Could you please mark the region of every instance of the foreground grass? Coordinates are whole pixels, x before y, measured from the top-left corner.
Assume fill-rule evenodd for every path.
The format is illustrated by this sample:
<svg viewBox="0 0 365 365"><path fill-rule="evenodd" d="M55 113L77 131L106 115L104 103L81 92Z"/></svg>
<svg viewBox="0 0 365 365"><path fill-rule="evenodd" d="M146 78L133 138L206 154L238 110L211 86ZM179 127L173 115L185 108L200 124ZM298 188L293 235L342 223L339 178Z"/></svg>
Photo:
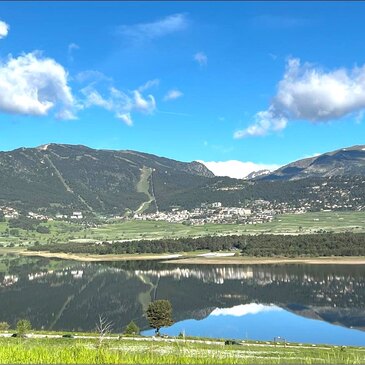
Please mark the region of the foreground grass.
<svg viewBox="0 0 365 365"><path fill-rule="evenodd" d="M346 348L322 346L317 347L292 345L286 347L263 344L248 344L241 346L224 346L223 344L195 343L178 340L174 342L143 340L138 341L125 339L104 341L102 347L98 347L96 340L88 339L31 339L1 338L0 343L0 363L7 364L107 364L251 364L286 364L290 363L317 364L360 364L365 362L365 350L360 348Z"/></svg>

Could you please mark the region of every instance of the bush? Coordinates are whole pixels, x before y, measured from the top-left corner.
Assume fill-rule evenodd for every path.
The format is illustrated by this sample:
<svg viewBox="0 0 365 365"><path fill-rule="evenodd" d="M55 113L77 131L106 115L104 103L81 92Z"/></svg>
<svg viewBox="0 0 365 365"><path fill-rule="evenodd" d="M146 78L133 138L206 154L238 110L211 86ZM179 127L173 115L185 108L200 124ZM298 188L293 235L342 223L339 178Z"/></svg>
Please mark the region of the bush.
<svg viewBox="0 0 365 365"><path fill-rule="evenodd" d="M136 323L133 320L125 327L124 334L133 335L138 335L140 333L140 329Z"/></svg>
<svg viewBox="0 0 365 365"><path fill-rule="evenodd" d="M45 234L49 234L50 232L50 231L49 227L45 226L38 225L40 226L37 226L36 230L38 233Z"/></svg>
<svg viewBox="0 0 365 365"><path fill-rule="evenodd" d="M0 322L0 331L7 331L10 327L10 325L6 322Z"/></svg>
<svg viewBox="0 0 365 365"><path fill-rule="evenodd" d="M22 319L18 321L17 324L16 329L17 327L17 334L20 336L25 336L27 332L29 332L31 329L31 325L30 321L25 319Z"/></svg>
<svg viewBox="0 0 365 365"><path fill-rule="evenodd" d="M71 334L63 334L62 337L65 338L72 338L75 337Z"/></svg>

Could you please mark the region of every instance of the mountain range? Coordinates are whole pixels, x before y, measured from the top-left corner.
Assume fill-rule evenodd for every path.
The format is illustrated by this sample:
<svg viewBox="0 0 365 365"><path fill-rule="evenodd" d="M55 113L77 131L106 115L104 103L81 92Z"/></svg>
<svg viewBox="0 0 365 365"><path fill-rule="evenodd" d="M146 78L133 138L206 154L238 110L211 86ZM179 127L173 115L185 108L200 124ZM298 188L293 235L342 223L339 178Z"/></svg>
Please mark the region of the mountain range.
<svg viewBox="0 0 365 365"><path fill-rule="evenodd" d="M0 152L0 205L8 205L27 210L36 210L56 213L77 210L93 213L124 215L169 210L176 206L187 209L195 208L204 202L220 201L226 206L237 206L258 199L280 202L297 202L299 198L305 199L310 194L311 199L318 199L318 192L312 193L311 188L331 177L331 187L350 185L342 180L365 175L365 146L356 146L293 162L271 173L264 171L252 173L249 180L240 180L227 177L217 177L205 166L198 162L182 162L141 152L132 151L98 150L80 145L48 144L34 148L21 148L7 152ZM362 181L357 181L360 190L353 190L357 195L362 196ZM322 188L321 194L327 194Z"/></svg>

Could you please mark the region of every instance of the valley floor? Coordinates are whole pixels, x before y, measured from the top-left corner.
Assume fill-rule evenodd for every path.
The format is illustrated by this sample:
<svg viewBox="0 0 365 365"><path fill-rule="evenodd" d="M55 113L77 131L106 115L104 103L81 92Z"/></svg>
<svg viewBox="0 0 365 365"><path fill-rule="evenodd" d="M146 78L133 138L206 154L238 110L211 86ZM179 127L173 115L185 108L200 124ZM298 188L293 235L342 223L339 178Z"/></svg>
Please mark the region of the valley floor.
<svg viewBox="0 0 365 365"><path fill-rule="evenodd" d="M225 345L224 341L216 340L164 338L138 337L133 338L123 337L109 337L104 339L100 347L98 337L89 335L77 336L70 338L62 338L62 334L31 335L27 338L16 338L4 337L0 338L0 364L60 364L200 364L287 364L291 363L300 364L361 364L365 362L365 348L300 344L287 344L281 343L248 341L233 345Z"/></svg>
<svg viewBox="0 0 365 365"><path fill-rule="evenodd" d="M288 235L311 234L323 231L338 233L343 232L361 233L365 231L365 212L319 212L300 214L287 214L278 216L271 222L253 225L243 224L207 224L200 226L188 226L181 223L172 223L161 221L118 221L106 223L94 228L84 227L81 223L61 221L50 221L42 225L49 228L49 233L39 233L35 231L29 231L22 229L14 230L10 229L8 222L0 222L0 246L20 246L25 247L34 245L35 242L44 243L49 241L57 243L68 242L124 241L141 240L152 240L170 238L213 236L272 234Z"/></svg>

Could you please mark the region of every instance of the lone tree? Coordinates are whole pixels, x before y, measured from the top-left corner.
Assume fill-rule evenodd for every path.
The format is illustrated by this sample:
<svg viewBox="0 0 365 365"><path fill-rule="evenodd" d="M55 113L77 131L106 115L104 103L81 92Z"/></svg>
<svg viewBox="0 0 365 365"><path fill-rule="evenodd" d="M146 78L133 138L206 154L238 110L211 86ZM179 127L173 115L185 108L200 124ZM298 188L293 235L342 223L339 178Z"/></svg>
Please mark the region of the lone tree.
<svg viewBox="0 0 365 365"><path fill-rule="evenodd" d="M157 300L150 303L146 312L149 323L151 327L155 329L155 333L159 336L161 327L167 327L173 324L172 313L172 308L171 303L167 300Z"/></svg>
<svg viewBox="0 0 365 365"><path fill-rule="evenodd" d="M125 328L124 333L130 335L138 335L140 333L140 329L136 323L132 320Z"/></svg>

